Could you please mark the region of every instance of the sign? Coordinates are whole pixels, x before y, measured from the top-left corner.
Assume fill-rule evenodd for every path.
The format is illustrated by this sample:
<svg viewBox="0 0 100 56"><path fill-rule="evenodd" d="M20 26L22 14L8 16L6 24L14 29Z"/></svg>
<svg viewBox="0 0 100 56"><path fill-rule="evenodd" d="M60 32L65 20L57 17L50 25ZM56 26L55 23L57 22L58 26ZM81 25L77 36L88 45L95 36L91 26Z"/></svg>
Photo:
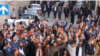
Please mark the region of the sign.
<svg viewBox="0 0 100 56"><path fill-rule="evenodd" d="M0 15L9 15L9 5L0 5Z"/></svg>

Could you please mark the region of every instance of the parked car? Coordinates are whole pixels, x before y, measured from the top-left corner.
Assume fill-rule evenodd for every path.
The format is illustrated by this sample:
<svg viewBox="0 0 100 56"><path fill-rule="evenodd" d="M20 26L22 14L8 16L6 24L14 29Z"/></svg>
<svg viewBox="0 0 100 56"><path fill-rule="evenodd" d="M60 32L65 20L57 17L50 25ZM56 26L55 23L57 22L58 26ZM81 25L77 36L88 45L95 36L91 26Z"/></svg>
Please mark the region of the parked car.
<svg viewBox="0 0 100 56"><path fill-rule="evenodd" d="M74 7L74 10L73 10L75 14L78 14L80 11L81 6L85 7L84 6L84 4L82 3L76 3Z"/></svg>
<svg viewBox="0 0 100 56"><path fill-rule="evenodd" d="M13 22L15 20L15 24L16 26L17 22L21 22L25 25L27 26L28 25L29 17L30 15L31 17L31 18L30 22L34 21L34 20L36 16L37 15L31 14L23 14L20 19L12 19L8 19L8 22L12 30ZM25 26L24 25L24 27L25 27Z"/></svg>
<svg viewBox="0 0 100 56"><path fill-rule="evenodd" d="M38 10L41 15L42 13L40 4L31 4L31 8L36 9Z"/></svg>
<svg viewBox="0 0 100 56"><path fill-rule="evenodd" d="M40 16L38 10L32 8L28 8L27 10L27 14L31 14L37 16L39 20L40 19L42 18L41 14Z"/></svg>
<svg viewBox="0 0 100 56"><path fill-rule="evenodd" d="M31 16L31 19L34 20L36 16L37 15L31 14L26 13L28 14L23 14L21 17L21 19L29 19L29 16Z"/></svg>

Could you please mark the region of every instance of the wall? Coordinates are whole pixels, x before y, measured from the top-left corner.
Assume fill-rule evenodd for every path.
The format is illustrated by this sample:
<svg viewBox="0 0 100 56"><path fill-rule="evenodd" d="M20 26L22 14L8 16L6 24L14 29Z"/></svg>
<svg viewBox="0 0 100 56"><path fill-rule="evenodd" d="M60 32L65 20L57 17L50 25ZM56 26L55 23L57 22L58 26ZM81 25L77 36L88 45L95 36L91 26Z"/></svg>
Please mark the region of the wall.
<svg viewBox="0 0 100 56"><path fill-rule="evenodd" d="M11 12L13 8L15 8L15 12L18 19L18 11L19 7L24 7L25 5L29 5L29 1L4 1L3 4L8 4L9 6L9 12ZM7 19L11 18L10 17L10 15L6 16L0 16L0 24L1 26L4 22L4 18ZM1 0L0 3L2 2Z"/></svg>

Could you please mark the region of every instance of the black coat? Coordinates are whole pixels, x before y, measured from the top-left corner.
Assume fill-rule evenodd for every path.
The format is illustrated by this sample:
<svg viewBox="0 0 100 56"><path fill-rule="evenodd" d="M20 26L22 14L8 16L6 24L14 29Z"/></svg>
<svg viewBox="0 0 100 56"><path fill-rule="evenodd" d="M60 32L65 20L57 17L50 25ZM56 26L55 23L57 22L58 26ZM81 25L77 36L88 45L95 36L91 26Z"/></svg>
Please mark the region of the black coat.
<svg viewBox="0 0 100 56"><path fill-rule="evenodd" d="M68 15L69 13L69 8L67 8L65 7L63 11L64 13Z"/></svg>
<svg viewBox="0 0 100 56"><path fill-rule="evenodd" d="M51 6L48 7L47 5L47 12L50 12L52 8L51 7Z"/></svg>
<svg viewBox="0 0 100 56"><path fill-rule="evenodd" d="M71 13L71 23L74 23L74 17L75 15L73 11Z"/></svg>
<svg viewBox="0 0 100 56"><path fill-rule="evenodd" d="M58 7L56 5L56 13L58 11ZM53 12L54 10L55 6L54 8L53 6Z"/></svg>
<svg viewBox="0 0 100 56"><path fill-rule="evenodd" d="M25 56L27 56L27 47L24 46L23 49Z"/></svg>
<svg viewBox="0 0 100 56"><path fill-rule="evenodd" d="M32 42L30 42L28 48L28 49L30 56L35 56L36 52L36 45Z"/></svg>
<svg viewBox="0 0 100 56"><path fill-rule="evenodd" d="M42 11L43 13L47 12L47 6L45 12L44 9L46 7L42 7Z"/></svg>
<svg viewBox="0 0 100 56"><path fill-rule="evenodd" d="M16 56L23 56L25 56L20 53ZM13 53L11 56L15 56Z"/></svg>
<svg viewBox="0 0 100 56"><path fill-rule="evenodd" d="M82 17L83 15L84 17L83 11L81 15L81 13L78 14L78 18L81 19Z"/></svg>
<svg viewBox="0 0 100 56"><path fill-rule="evenodd" d="M87 44L86 47L86 54L91 55L95 54L94 53L94 48L93 43L90 47L89 44Z"/></svg>
<svg viewBox="0 0 100 56"><path fill-rule="evenodd" d="M77 46L76 51L76 56L78 56L79 52L79 46ZM82 48L82 56L83 56L83 46Z"/></svg>
<svg viewBox="0 0 100 56"><path fill-rule="evenodd" d="M87 11L89 16L90 14L92 17L92 11L90 10Z"/></svg>

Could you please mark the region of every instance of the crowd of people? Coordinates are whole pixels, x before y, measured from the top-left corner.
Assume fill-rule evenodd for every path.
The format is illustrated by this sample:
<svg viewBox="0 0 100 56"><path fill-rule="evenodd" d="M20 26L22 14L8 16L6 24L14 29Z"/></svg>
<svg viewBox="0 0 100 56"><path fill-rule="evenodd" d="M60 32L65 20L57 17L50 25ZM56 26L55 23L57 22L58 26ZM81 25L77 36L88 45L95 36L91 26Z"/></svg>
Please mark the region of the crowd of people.
<svg viewBox="0 0 100 56"><path fill-rule="evenodd" d="M70 7L67 5L64 9L65 19L66 23L62 22L59 24L58 20L61 19L61 12L62 8L60 7L63 7L63 3L60 2L58 8L59 6L58 10L55 3L53 8L54 12L54 18L56 18L56 21L53 21L53 25L52 26L48 26L46 19L42 19L44 20L41 22L38 20L37 20L30 22L31 18L31 15L29 18L28 25L26 26L21 22L17 22L17 24L15 24L15 20L13 21L12 28L9 24L7 19L5 19L5 23L2 25L0 25L0 56L87 56L96 55L100 55L100 18L98 14L97 13L93 14L92 13L91 9L86 7L81 7L80 13L78 15L78 21L74 23L77 23L76 27L73 26L74 22L74 15L75 15L72 8L74 6L70 4L72 6ZM71 22L69 27L67 27L68 21L68 16L72 17L71 18ZM46 10L45 6L47 6L45 3L44 6L43 14L45 14L44 10ZM58 12L59 10L58 15L60 17L56 17L57 10ZM19 10L19 16L20 14L21 10L20 12ZM48 12L48 16L49 18L49 14Z"/></svg>

